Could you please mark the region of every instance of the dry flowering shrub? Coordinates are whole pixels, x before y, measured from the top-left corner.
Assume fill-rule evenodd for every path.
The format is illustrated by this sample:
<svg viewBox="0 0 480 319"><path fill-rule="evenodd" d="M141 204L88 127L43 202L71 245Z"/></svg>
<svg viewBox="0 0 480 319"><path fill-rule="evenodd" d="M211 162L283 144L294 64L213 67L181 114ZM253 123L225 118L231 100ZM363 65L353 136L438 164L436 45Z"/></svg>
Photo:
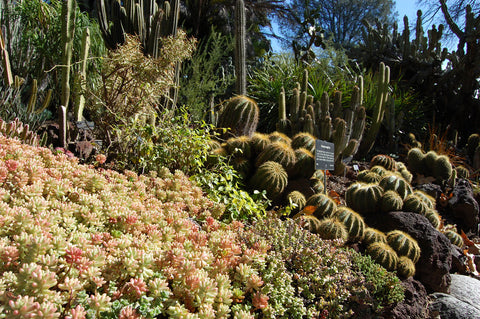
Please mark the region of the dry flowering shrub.
<svg viewBox="0 0 480 319"><path fill-rule="evenodd" d="M61 154L55 155L47 148L35 148L0 136L0 318L124 318L185 317L194 318L249 317L269 308L271 298L262 290L266 282L257 265L262 265L266 259L269 246L261 238L253 245L247 245L243 239L250 236L242 223L235 221L229 224L219 222L212 214L218 215L218 207L211 201L179 171L172 173L165 169L148 176L126 171L122 174L114 171L78 164L76 159Z"/></svg>

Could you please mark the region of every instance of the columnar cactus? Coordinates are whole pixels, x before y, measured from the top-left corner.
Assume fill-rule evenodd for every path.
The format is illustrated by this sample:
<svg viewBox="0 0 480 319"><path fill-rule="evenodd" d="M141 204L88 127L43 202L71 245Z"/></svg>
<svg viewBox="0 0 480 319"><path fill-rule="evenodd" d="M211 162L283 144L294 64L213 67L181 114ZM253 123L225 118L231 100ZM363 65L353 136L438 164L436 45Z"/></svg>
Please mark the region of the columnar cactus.
<svg viewBox="0 0 480 319"><path fill-rule="evenodd" d="M366 253L371 256L373 260L385 268L390 271L394 271L396 269L398 262L398 256L394 249L386 243L380 242L375 242L367 246Z"/></svg>
<svg viewBox="0 0 480 319"><path fill-rule="evenodd" d="M256 163L257 167L268 161L273 161L279 163L289 172L294 166L296 161L296 157L295 152L288 144L281 142L274 142L268 145L267 145L265 149L257 156Z"/></svg>
<svg viewBox="0 0 480 319"><path fill-rule="evenodd" d="M415 264L419 260L421 252L420 248L416 240L406 233L402 231L398 230L394 230L386 233L387 239L387 243L396 251L399 256L406 256L412 260Z"/></svg>
<svg viewBox="0 0 480 319"><path fill-rule="evenodd" d="M277 199L282 193L285 189L288 183L288 175L282 165L276 162L271 161L267 161L260 166L251 178L250 183L251 187L255 189L266 190L267 192L267 196L271 199Z"/></svg>
<svg viewBox="0 0 480 319"><path fill-rule="evenodd" d="M336 210L337 206L333 199L328 196L324 194L318 193L320 194L315 194L311 196L307 199L306 206L315 206L316 208L313 215L320 219L327 218L331 217Z"/></svg>
<svg viewBox="0 0 480 319"><path fill-rule="evenodd" d="M361 241L363 239L366 227L363 218L356 212L349 208L344 206L339 206L333 215L333 216L344 224L347 230L348 234L348 240L357 240Z"/></svg>
<svg viewBox="0 0 480 319"><path fill-rule="evenodd" d="M330 240L336 239L340 239L344 241L348 240L348 232L345 226L342 222L335 218L327 218L320 220L317 231L317 234L324 239Z"/></svg>
<svg viewBox="0 0 480 319"><path fill-rule="evenodd" d="M217 127L231 129L223 136L240 136L244 135L248 136L252 136L255 131L258 124L259 116L259 109L257 103L253 100L245 96L237 96L226 101L223 109L218 118Z"/></svg>
<svg viewBox="0 0 480 319"><path fill-rule="evenodd" d="M345 194L345 199L348 206L361 214L366 213L371 213L376 211L379 202L383 193L383 189L379 185L375 184L367 184L358 182L349 186Z"/></svg>
<svg viewBox="0 0 480 319"><path fill-rule="evenodd" d="M237 94L242 95L246 95L246 85L247 83L246 78L247 74L246 69L246 24L245 9L245 5L243 0L235 0L235 40L236 44L235 49L235 55L236 89Z"/></svg>

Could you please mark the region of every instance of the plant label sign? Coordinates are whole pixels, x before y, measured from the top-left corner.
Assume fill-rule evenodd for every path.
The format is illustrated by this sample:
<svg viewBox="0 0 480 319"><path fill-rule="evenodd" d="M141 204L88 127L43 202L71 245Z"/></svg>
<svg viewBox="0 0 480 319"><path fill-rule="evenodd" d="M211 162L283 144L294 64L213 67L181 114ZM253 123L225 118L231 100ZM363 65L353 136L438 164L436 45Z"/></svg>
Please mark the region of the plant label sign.
<svg viewBox="0 0 480 319"><path fill-rule="evenodd" d="M334 171L334 143L316 139L315 158L315 170L327 170Z"/></svg>

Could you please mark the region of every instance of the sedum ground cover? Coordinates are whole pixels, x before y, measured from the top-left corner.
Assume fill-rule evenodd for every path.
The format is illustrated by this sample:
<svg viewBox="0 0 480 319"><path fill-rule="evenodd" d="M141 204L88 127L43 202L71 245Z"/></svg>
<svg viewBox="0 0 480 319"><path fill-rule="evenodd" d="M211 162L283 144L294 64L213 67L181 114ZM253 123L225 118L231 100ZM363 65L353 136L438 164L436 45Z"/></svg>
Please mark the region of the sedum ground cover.
<svg viewBox="0 0 480 319"><path fill-rule="evenodd" d="M354 314L374 313L401 300L403 294L397 277L372 263L369 258L342 248L338 242L324 241L300 228L291 221L281 221L273 217L249 224L236 221L227 224L218 221L225 207L213 202L180 171L172 173L167 169L161 169L158 174L140 175L130 171L122 173L101 168L101 156L96 165L79 165L76 159L62 154L53 154L49 149L32 147L0 135L0 318L257 318L348 317ZM372 275L371 269L379 270Z"/></svg>

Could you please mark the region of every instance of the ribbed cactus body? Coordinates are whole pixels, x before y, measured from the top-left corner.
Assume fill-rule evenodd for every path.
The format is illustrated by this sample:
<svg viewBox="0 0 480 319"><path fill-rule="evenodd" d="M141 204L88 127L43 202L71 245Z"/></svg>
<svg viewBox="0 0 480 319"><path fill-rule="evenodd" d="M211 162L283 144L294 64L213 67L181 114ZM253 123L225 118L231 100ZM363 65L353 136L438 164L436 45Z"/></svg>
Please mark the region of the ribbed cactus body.
<svg viewBox="0 0 480 319"><path fill-rule="evenodd" d="M320 179L311 179L311 186L315 193L320 193L324 192L324 185L322 180Z"/></svg>
<svg viewBox="0 0 480 319"><path fill-rule="evenodd" d="M252 171L252 165L250 159L242 157L234 157L231 163L233 167L240 175L243 179L246 179L251 175Z"/></svg>
<svg viewBox="0 0 480 319"><path fill-rule="evenodd" d="M414 194L409 194L404 200L403 207L403 211L418 213L418 214L425 215L425 214L429 208L422 199L418 196Z"/></svg>
<svg viewBox="0 0 480 319"><path fill-rule="evenodd" d="M387 239L386 234L379 230L374 228L368 227L365 230L363 240L363 244L364 242L365 246L369 246L371 244L376 242L387 243Z"/></svg>
<svg viewBox="0 0 480 319"><path fill-rule="evenodd" d="M366 226L364 221L362 217L358 213L347 207L343 206L338 207L333 216L342 222L345 226L347 230L349 240L362 240L364 236Z"/></svg>
<svg viewBox="0 0 480 319"><path fill-rule="evenodd" d="M456 232L452 230L448 230L442 233L449 239L452 244L457 246L461 248L463 248L464 243L462 237Z"/></svg>
<svg viewBox="0 0 480 319"><path fill-rule="evenodd" d="M315 194L311 196L307 199L306 206L315 206L316 209L313 215L320 219L331 217L336 210L337 206L333 199L328 196L324 194L318 193L320 194Z"/></svg>
<svg viewBox="0 0 480 319"><path fill-rule="evenodd" d="M470 159L473 159L475 152L476 148L479 146L480 142L480 135L476 133L472 134L468 137L466 146L468 157L469 155Z"/></svg>
<svg viewBox="0 0 480 319"><path fill-rule="evenodd" d="M392 190L391 190L384 192L384 193L381 198L380 203L380 208L382 212L399 211L402 209L403 205L403 200L401 196L396 192Z"/></svg>
<svg viewBox="0 0 480 319"><path fill-rule="evenodd" d="M364 171L360 171L357 176L357 180L360 182L367 183L379 183L382 178L383 177L373 171L367 170L362 170Z"/></svg>
<svg viewBox="0 0 480 319"><path fill-rule="evenodd" d="M420 190L414 190L413 194L415 195L424 202L427 206L427 207L431 209L435 209L436 205L436 201L435 198Z"/></svg>
<svg viewBox="0 0 480 319"><path fill-rule="evenodd" d="M453 169L448 156L444 155L440 155L436 160L433 167L433 175L436 179L438 181L446 181L451 177Z"/></svg>
<svg viewBox="0 0 480 319"><path fill-rule="evenodd" d="M458 178L469 179L470 177L470 172L466 167L462 166L457 166L455 169Z"/></svg>
<svg viewBox="0 0 480 319"><path fill-rule="evenodd" d="M374 242L367 247L366 253L371 256L374 261L390 271L394 271L396 269L398 261L398 256L394 249L386 243L380 242Z"/></svg>
<svg viewBox="0 0 480 319"><path fill-rule="evenodd" d="M433 176L435 163L437 160L439 156L435 151L431 150L426 153L423 159L423 160L424 171L419 173L422 173L424 175Z"/></svg>
<svg viewBox="0 0 480 319"><path fill-rule="evenodd" d="M304 148L299 148L294 150L296 159L294 166L290 174L295 177L301 177L308 178L314 173L315 169L315 159L313 154L308 150Z"/></svg>
<svg viewBox="0 0 480 319"><path fill-rule="evenodd" d="M397 162L396 164L397 168L397 172L409 183L411 183L413 178L413 176L409 170L407 168L405 164L401 162Z"/></svg>
<svg viewBox="0 0 480 319"><path fill-rule="evenodd" d="M411 148L407 154L407 164L408 168L411 172L418 173L425 175L425 168L424 161L425 155L423 151L419 148Z"/></svg>
<svg viewBox="0 0 480 319"><path fill-rule="evenodd" d="M370 171L375 173L383 177L389 174L389 172L382 166L377 165L370 168Z"/></svg>
<svg viewBox="0 0 480 319"><path fill-rule="evenodd" d="M227 140L226 144L226 148L230 155L232 155L235 157L242 157L248 159L250 159L252 155L251 138L248 136L241 136L237 137L233 137Z"/></svg>
<svg viewBox="0 0 480 319"><path fill-rule="evenodd" d="M300 216L294 218L295 221L303 228L311 232L312 233L318 234L321 222L319 219L314 216L310 215L298 215Z"/></svg>
<svg viewBox="0 0 480 319"><path fill-rule="evenodd" d="M250 180L250 184L253 189L267 190L267 195L270 199L274 199L278 198L285 189L288 183L288 175L285 169L279 163L271 161L267 161L260 166Z"/></svg>
<svg viewBox="0 0 480 319"><path fill-rule="evenodd" d="M406 233L402 231L398 230L394 230L386 233L387 239L387 243L396 251L399 256L406 256L411 259L415 264L420 257L421 250L416 240Z"/></svg>
<svg viewBox="0 0 480 319"><path fill-rule="evenodd" d="M300 210L304 208L306 204L306 199L304 195L304 194L299 191L291 191L287 196L287 202L290 203L295 204L298 209Z"/></svg>
<svg viewBox="0 0 480 319"><path fill-rule="evenodd" d="M401 196L402 200L404 199L413 192L412 188L408 182L406 181L401 177L395 174L391 174L391 175L383 177L379 184L383 189L385 191L392 190L396 192Z"/></svg>
<svg viewBox="0 0 480 319"><path fill-rule="evenodd" d="M299 133L298 133L292 138L291 143L292 148L296 149L300 148L304 148L308 150L313 153L315 152L316 142L316 138L312 134L305 132L301 132Z"/></svg>
<svg viewBox="0 0 480 319"><path fill-rule="evenodd" d="M375 212L378 204L383 193L383 189L379 185L375 184L371 184L361 183L357 182L349 186L345 194L345 197L347 205L348 206L361 214Z"/></svg>
<svg viewBox="0 0 480 319"><path fill-rule="evenodd" d="M276 131L274 131L268 135L270 141L273 142L283 142L289 145L291 145L291 138L286 135L286 134Z"/></svg>
<svg viewBox="0 0 480 319"><path fill-rule="evenodd" d="M414 276L415 272L415 263L409 258L405 256L400 256L398 260L397 266L396 270L398 275L403 278L408 278Z"/></svg>
<svg viewBox="0 0 480 319"><path fill-rule="evenodd" d="M268 144L272 143L271 142L267 134L259 133L260 132L256 132L252 135L251 139L251 143L253 154L256 156L262 152Z"/></svg>
<svg viewBox="0 0 480 319"><path fill-rule="evenodd" d="M293 169L296 159L295 151L287 144L283 142L272 142L271 144L267 145L265 149L257 156L256 163L257 168L264 163L268 161L272 161L276 162L280 164L288 171Z"/></svg>
<svg viewBox="0 0 480 319"><path fill-rule="evenodd" d="M396 161L391 157L387 155L379 154L378 154L371 159L370 163L370 167L377 166L377 165L381 166L390 171L395 171L396 169Z"/></svg>
<svg viewBox="0 0 480 319"><path fill-rule="evenodd" d="M440 227L441 221L440 215L433 209L428 209L425 214L424 216L427 218L434 228L438 229Z"/></svg>
<svg viewBox="0 0 480 319"><path fill-rule="evenodd" d="M217 127L226 128L230 128L229 134L236 136L240 136L244 135L248 136L252 136L257 127L259 118L259 109L257 103L253 100L245 96L240 95L232 98L227 101L223 110L220 114L217 123Z"/></svg>
<svg viewBox="0 0 480 319"><path fill-rule="evenodd" d="M335 218L327 218L320 220L320 223L318 227L318 235L324 239L340 239L344 241L348 240L348 234L347 230L345 226L342 222Z"/></svg>

